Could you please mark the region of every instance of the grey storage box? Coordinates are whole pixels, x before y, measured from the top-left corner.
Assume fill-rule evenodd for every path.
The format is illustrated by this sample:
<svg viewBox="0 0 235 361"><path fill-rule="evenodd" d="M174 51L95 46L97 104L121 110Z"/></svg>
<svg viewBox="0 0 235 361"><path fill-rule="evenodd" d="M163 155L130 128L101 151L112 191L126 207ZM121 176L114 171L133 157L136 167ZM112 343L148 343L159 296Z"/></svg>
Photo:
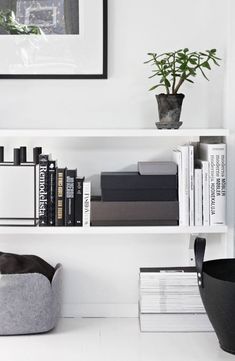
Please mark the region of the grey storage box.
<svg viewBox="0 0 235 361"><path fill-rule="evenodd" d="M0 274L0 335L13 335L32 334L48 332L55 327L60 316L61 302L62 267L59 263L58 264L51 283L47 277L39 273L17 274Z"/></svg>

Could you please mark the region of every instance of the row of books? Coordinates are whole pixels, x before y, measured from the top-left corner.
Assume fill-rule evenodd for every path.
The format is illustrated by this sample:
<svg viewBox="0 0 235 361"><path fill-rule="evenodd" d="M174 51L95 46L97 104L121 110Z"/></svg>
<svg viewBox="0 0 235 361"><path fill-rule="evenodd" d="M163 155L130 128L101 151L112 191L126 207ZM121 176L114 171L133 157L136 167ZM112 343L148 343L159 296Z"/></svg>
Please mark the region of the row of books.
<svg viewBox="0 0 235 361"><path fill-rule="evenodd" d="M214 143L206 138L205 142L183 145L173 151L173 160L178 164L179 202L179 224L183 226L205 226L226 225L226 220L226 168L227 163L226 154L226 144L220 142Z"/></svg>
<svg viewBox="0 0 235 361"><path fill-rule="evenodd" d="M91 187L90 182L85 182L85 179L77 176L77 169L58 168L55 160L50 160L50 156L42 154L39 157L39 226L67 226L90 227L90 209Z"/></svg>
<svg viewBox="0 0 235 361"><path fill-rule="evenodd" d="M174 332L211 331L212 327L209 321L202 303L197 282L197 276L195 268L191 267L184 268L140 268L139 311L140 323L141 331L146 332Z"/></svg>

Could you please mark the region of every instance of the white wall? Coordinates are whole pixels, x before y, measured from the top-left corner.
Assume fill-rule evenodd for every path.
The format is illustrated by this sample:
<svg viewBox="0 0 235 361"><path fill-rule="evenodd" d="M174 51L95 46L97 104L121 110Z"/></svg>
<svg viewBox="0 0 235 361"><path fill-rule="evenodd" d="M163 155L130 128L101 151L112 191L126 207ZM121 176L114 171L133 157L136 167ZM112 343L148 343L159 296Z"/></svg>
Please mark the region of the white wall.
<svg viewBox="0 0 235 361"><path fill-rule="evenodd" d="M199 78L195 86L187 85L183 90L186 96L182 117L186 128L223 126L223 116L226 104L224 97L225 91L229 86L226 80L226 61L228 47L227 8L230 0L183 0L162 2L158 0L109 0L109 79L101 81L59 81L46 80L36 81L2 80L0 84L1 110L0 126L5 128L22 127L48 128L63 127L153 127L156 120L157 110L153 93L148 92L151 82L147 77L150 69L143 64L147 51L163 51L186 47L196 51L216 47L224 60L223 66L209 74L211 82ZM26 236L1 238L0 248L5 251L24 253L35 253L54 263L61 261L65 268L65 300L64 315L136 315L138 295L138 270L140 266L186 265L188 261L188 236L175 235L167 236L106 236L87 236L81 237L69 236ZM44 149L60 159L60 164L78 168L82 174L86 174L94 180L93 189L98 190L98 175L100 170L112 170L133 167L137 160L167 158L175 143L155 140L147 143L99 141L87 143L74 141L69 143L37 140L37 145L26 139L19 142L33 146L42 144ZM216 236L210 236L208 257L217 257L225 255L221 248L223 239ZM7 147L21 145L15 140L6 143ZM85 162L85 157L89 157L89 162Z"/></svg>
<svg viewBox="0 0 235 361"><path fill-rule="evenodd" d="M1 127L95 127L152 127L157 117L157 110L153 93L147 92L152 82L146 78L150 74L149 67L143 64L149 51L164 51L187 47L193 50L201 50L209 48L217 48L222 58L226 59L226 44L227 28L226 7L228 0L180 0L176 1L144 0L109 0L109 80L99 81L77 80L53 81L42 80L35 81L1 80L0 85L1 103L1 116L0 123ZM224 67L214 70L210 75L211 83L199 78L195 87L189 84L182 89L187 96L182 116L186 127L216 127L222 124L223 105Z"/></svg>

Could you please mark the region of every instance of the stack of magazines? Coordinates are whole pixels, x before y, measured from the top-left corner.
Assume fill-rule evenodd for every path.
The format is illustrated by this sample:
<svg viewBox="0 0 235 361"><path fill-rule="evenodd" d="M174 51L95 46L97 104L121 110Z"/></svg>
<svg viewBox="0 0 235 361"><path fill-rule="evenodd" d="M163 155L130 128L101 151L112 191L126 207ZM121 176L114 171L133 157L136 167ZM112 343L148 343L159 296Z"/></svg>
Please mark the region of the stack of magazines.
<svg viewBox="0 0 235 361"><path fill-rule="evenodd" d="M140 298L139 302L140 320L141 331L146 332L178 332L213 331L207 316L201 300L197 283L197 276L195 268L191 267L185 268L140 268Z"/></svg>

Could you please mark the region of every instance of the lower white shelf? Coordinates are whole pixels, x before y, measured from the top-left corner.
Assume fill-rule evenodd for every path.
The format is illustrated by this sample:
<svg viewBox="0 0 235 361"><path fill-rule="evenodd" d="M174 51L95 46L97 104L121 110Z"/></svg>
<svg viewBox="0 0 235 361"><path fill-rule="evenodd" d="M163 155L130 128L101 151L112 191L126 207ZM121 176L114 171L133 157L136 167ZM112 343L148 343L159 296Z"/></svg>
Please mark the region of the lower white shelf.
<svg viewBox="0 0 235 361"><path fill-rule="evenodd" d="M156 227L91 227L87 228L79 227L0 227L0 234L26 234L35 235L39 234L50 235L56 234L54 235L83 235L116 234L138 234L142 235L147 234L209 234L213 233L216 234L226 233L228 229L228 226L189 227L177 226L161 227L154 226Z"/></svg>

